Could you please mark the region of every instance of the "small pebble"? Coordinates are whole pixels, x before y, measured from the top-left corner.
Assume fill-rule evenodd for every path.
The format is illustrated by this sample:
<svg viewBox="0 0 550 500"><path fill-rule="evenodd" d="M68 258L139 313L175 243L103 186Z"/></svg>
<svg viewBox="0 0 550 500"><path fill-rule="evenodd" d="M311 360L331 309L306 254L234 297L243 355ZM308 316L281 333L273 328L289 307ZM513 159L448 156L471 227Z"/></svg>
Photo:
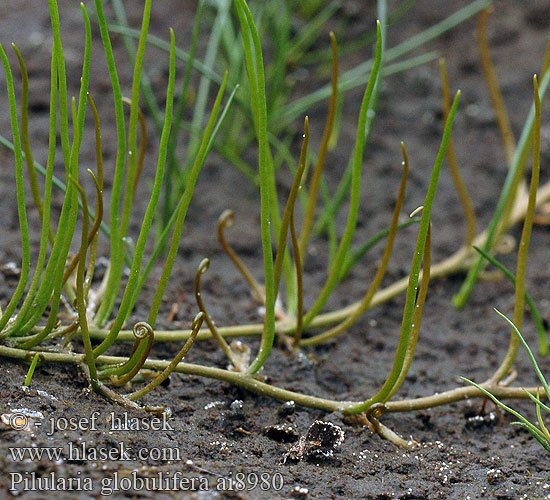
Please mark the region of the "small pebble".
<svg viewBox="0 0 550 500"><path fill-rule="evenodd" d="M233 419L240 419L244 418L245 415L244 410L244 404L242 400L234 400L230 405L230 410L229 417Z"/></svg>

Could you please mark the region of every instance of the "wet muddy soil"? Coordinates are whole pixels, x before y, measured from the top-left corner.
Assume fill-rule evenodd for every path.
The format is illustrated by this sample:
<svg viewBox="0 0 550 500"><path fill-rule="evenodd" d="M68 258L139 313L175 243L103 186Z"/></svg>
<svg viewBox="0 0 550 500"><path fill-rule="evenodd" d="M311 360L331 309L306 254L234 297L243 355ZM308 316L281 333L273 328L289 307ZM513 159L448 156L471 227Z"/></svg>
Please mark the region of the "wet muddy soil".
<svg viewBox="0 0 550 500"><path fill-rule="evenodd" d="M386 415L383 424L421 444L411 452L400 449L360 426L345 422L340 414L302 408L269 399L224 383L194 376L174 375L146 399L148 404L166 404L173 416L164 422L123 409L90 392L78 367L48 364L38 367L29 390L21 389L28 365L4 358L0 364L0 414L29 414L34 423L31 432L0 428L0 497L5 498L100 498L111 493L114 498L258 498L467 499L550 499L550 467L547 453L523 429L510 425L512 418L478 399L411 413ZM248 289L215 241L217 216L226 208L234 209L237 219L229 240L257 277L261 276L258 195L253 186L220 157L213 155L202 173L190 210L177 263L159 316L159 328L187 328L196 310L192 287L195 268L203 257L211 258L211 268L204 278L203 296L218 324L245 324L262 319ZM385 78L376 125L365 155L360 219L356 244L388 225L400 173L400 141L405 141L412 165L404 214L422 204L430 169L438 149L442 126L437 62ZM450 302L462 283L463 274L431 282L416 357L397 398L425 396L461 385L460 375L484 381L498 365L506 349L509 332L492 310L494 306L510 315L513 309L513 288L507 280L480 281L465 309L455 311ZM393 359L404 301L401 296L371 311L343 336L293 357L276 348L264 370L272 384L336 400L362 400L382 385ZM463 91L454 133L457 155L482 228L488 223L506 173L506 162L488 95L483 82L475 38L475 22L472 18L427 46L446 57L452 87ZM518 1L497 1L489 23L489 40L514 132L518 138L531 102L531 75L540 71L550 26L549 1ZM47 141L50 33L46 5L10 0L0 4L0 39L4 46L15 40L27 60L30 77L31 132L36 160L44 163ZM464 219L447 169L443 171L433 213L434 262L445 258L461 245L464 237ZM1 235L0 264L20 261L12 154L0 148ZM545 319L550 319L549 226L534 227L526 285ZM102 117L105 163L112 170L116 143L111 96L98 30L94 29L94 68L91 89ZM307 460L283 462L292 444L317 420L332 422L346 434L342 444L330 458L313 452ZM418 33L467 3L419 0L416 7L389 32L388 47ZM336 185L353 144L361 90L347 93L339 145L327 158L327 175L331 189ZM75 2L60 2L71 95L76 94L83 38L80 14ZM177 40L187 47L194 6L172 1L155 2L150 31L166 38L168 26L175 27ZM373 276L382 250L378 247L337 289L326 310L333 310L359 299ZM325 277L327 241L315 239L307 263L306 304L311 304ZM414 227L400 233L385 285L407 274L415 238ZM374 12L370 1L350 2L343 15L356 16L346 34L351 39L373 26ZM155 140L151 140L132 230L136 235L156 162ZM215 344L206 340L192 349L186 360L224 368L227 362ZM167 54L150 48L146 63L155 89L162 95L167 73ZM296 95L326 83L327 74L308 67ZM550 132L546 115L542 130L542 181L549 180ZM536 380L525 354L521 351L516 365L519 385L533 385ZM160 270L158 266L132 318L137 321L146 314ZM310 110L313 144L320 143L326 105ZM82 146L81 169L94 168L94 145L91 127ZM0 88L0 131L10 137L4 76ZM0 274L0 300L3 307L18 280L6 272ZM132 75L124 68L121 38L114 37L123 87L128 91ZM170 359L182 345L157 344L153 356ZM523 333L535 347L536 331L528 313ZM364 53L342 58L344 70L366 58ZM31 240L37 249L39 222L31 215ZM536 418L531 404L514 402L514 406ZM512 269L516 261L512 253L501 258ZM121 344L112 352L127 353L130 344ZM137 7L129 22L137 25L139 14ZM180 302L179 311L168 321L174 304ZM289 177L280 175L281 186L289 186ZM258 341L245 339L255 353ZM541 368L549 372L550 362L543 358ZM52 205L60 207L59 192ZM520 227L510 233L518 239Z"/></svg>

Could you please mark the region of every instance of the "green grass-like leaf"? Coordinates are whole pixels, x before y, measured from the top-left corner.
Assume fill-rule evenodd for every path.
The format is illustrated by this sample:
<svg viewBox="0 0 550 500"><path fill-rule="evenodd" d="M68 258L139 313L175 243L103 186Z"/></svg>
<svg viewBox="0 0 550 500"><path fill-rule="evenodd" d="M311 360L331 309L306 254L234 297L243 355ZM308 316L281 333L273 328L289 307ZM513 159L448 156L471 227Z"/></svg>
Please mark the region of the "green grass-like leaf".
<svg viewBox="0 0 550 500"><path fill-rule="evenodd" d="M94 349L94 357L98 356L104 352L115 342L119 332L131 311L134 301L135 288L139 281L143 255L161 192L166 160L168 143L172 118L174 90L175 84L175 39L173 30L170 30L171 43L169 80L168 84L164 124L160 141L156 172L152 191L142 223L141 228L137 242L129 277L117 315L110 329L109 334L100 345ZM127 175L127 182L134 177ZM139 81L138 76L135 81Z"/></svg>
<svg viewBox="0 0 550 500"><path fill-rule="evenodd" d="M21 239L22 257L21 272L18 284L0 320L0 331L4 328L15 310L24 292L29 274L30 270L30 248L27 215L26 216L24 181L23 162L21 150L21 141L17 113L14 84L10 64L3 46L0 43L0 55L5 71L10 112L10 120L15 150L15 169L17 202Z"/></svg>
<svg viewBox="0 0 550 500"><path fill-rule="evenodd" d="M385 402L391 393L401 374L404 365L414 320L417 292L421 265L429 230L431 211L435 196L442 164L445 157L447 147L452 130L452 126L460 96L459 90L455 97L446 122L440 147L433 167L429 185L422 211L422 215L415 249L412 260L400 335L393 365L391 371L382 387L377 394L360 404L349 407L346 411L353 414L363 412L376 403Z"/></svg>
<svg viewBox="0 0 550 500"><path fill-rule="evenodd" d="M341 240L329 271L327 279L315 303L304 318L304 327L307 327L324 306L338 281L343 263L346 256L355 231L359 207L360 192L364 146L367 121L367 112L370 106L382 60L382 32L380 22L377 23L378 35L376 49L375 62L367 85L364 94L359 114L352 169L349 212L343 236Z"/></svg>
<svg viewBox="0 0 550 500"><path fill-rule="evenodd" d="M274 312L275 300L274 265L271 244L272 201L270 199L272 195L273 173L271 168L269 146L267 138L267 107L266 103L263 59L259 37L249 9L244 0L234 0L241 27L249 85L251 104L258 141L259 151L261 234L264 267L266 307L264 326L259 352L249 368L249 373L256 373L263 366L272 348L275 334L275 316Z"/></svg>
<svg viewBox="0 0 550 500"><path fill-rule="evenodd" d="M460 378L478 389L494 402L494 403L520 420L517 422L513 422L514 425L518 425L529 431L533 436L546 450L550 452L550 444L546 441L544 433L518 412L512 408L506 405L499 400L488 391L474 382L464 377Z"/></svg>

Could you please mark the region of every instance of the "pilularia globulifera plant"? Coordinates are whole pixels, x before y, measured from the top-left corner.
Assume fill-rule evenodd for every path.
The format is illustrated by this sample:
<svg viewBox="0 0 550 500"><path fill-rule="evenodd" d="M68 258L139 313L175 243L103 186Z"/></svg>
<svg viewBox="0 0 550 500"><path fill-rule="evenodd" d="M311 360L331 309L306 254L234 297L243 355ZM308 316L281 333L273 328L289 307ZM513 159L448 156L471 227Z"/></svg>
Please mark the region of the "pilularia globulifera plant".
<svg viewBox="0 0 550 500"><path fill-rule="evenodd" d="M135 191L141 172L145 127L139 103L152 0L146 0L135 54L131 98L123 98L102 1L94 3L113 93L117 135L117 147L108 222L103 220L103 192L104 176L100 118L88 89L90 77L91 26L86 7L81 4L86 37L79 99L68 100L62 33L56 0L49 0L53 40L51 72L49 147L45 169L34 162L28 132L28 82L23 56L14 45L22 77L21 122L17 116L14 79L6 51L0 47L9 97L22 254L20 280L0 319L0 355L32 362L25 384L29 385L38 361L80 364L94 391L125 406L139 408L137 403L174 371L219 379L271 397L329 411L339 411L371 425L382 436L404 446L409 445L379 421L384 413L422 409L473 397L543 397L539 388L522 389L501 384L514 362L520 340L513 332L508 351L497 371L484 384L465 386L413 400L394 400L408 372L415 353L429 280L468 268L469 277L455 304L462 307L486 259L500 266L491 253L497 241L514 224L524 219L515 275L516 303L513 323L520 329L526 297L525 272L530 231L536 206L550 198L550 186L538 187L540 104L550 81L550 73L545 63L540 84L534 78L534 103L517 146L509 151L509 171L491 226L476 236L472 204L462 182L453 150L452 123L458 108L460 91L451 99L444 61L440 61L445 122L440 147L434 162L426 195L407 223L399 223L410 166L406 148L402 143L402 174L389 227L356 250L352 247L359 211L365 145L373 123L381 83L393 53L385 47L387 18L385 1L378 1L375 47L358 116L355 145L342 189L332 199L324 190L324 163L335 125L339 93L351 81L339 82L337 37L331 35L332 73L329 108L318 155L309 152L310 123L305 117L301 154L293 169L294 181L281 211L268 118L268 105L261 40L252 14L245 0L232 2L240 28L251 127L258 149L257 179L260 195L261 240L264 276L257 281L226 241L225 231L236 219L232 211L223 212L218 225L219 242L245 278L265 311L263 325L216 326L201 291L201 278L210 265L205 258L195 273L195 295L198 311L188 331L160 332L155 328L160 306L174 264L187 213L198 177L234 102L244 100L225 72L206 124L197 142L180 190L169 194L173 199L148 261L144 261L145 249L161 199L167 163L173 143L173 115L182 118L174 108L176 47L174 33L170 31L168 84L160 134L158 161L147 208L135 246L127 244ZM260 375L277 339L292 352L344 334L365 311L404 292L405 302L398 344L386 381L376 394L354 401L318 398L265 383ZM463 248L439 264L431 264L431 213L445 156L451 167L451 172L465 212L468 228ZM329 314L322 312L335 287L376 243L385 239L385 249L377 270L361 301ZM305 262L309 240L322 229L328 232L331 249L327 278L313 305L306 311L303 298ZM393 249L396 231L412 223L418 224L418 234L408 276L380 290ZM92 112L95 125L97 170L90 173L97 191L94 211L80 182L79 159L86 111ZM147 317L128 330L123 330L158 257L167 248L166 258ZM182 362L196 339L214 338L229 360L229 370ZM480 50L505 146L510 148L507 120L483 35L487 9L480 16ZM39 252L32 276L26 205L24 161L35 206L42 220ZM92 287L100 230L109 237L110 265L99 287ZM185 342L173 360L150 359L153 341ZM248 351L228 343L228 337L260 335L260 347L250 362ZM147 384L124 395L113 388L125 386L146 370L158 372ZM63 205L56 225L50 216L53 185L64 189ZM60 137L65 176L64 184L53 175L57 133ZM116 341L134 340L129 357L106 355ZM349 207L344 228L335 228L335 214L348 193ZM533 150L533 172L528 193L522 181L531 145ZM488 1L476 1L468 7L467 16L486 8ZM299 227L296 223L295 205L300 198L304 214ZM69 310L70 322L61 322L60 306ZM73 258L69 252L74 239L79 239L79 250ZM44 190L41 194L36 171L44 174ZM540 332L541 349L547 349L544 327ZM80 336L83 349L77 352L71 347ZM130 267L127 283L122 287L124 266ZM130 106L129 124L125 124L124 103ZM285 295L281 303L277 300L283 279ZM320 197L326 208L315 218ZM76 234L78 214L82 214L80 235ZM118 296L122 297L117 312L113 314ZM188 84L188 71L184 76L184 90ZM325 330L310 335L311 328ZM308 189L299 189L309 178Z"/></svg>

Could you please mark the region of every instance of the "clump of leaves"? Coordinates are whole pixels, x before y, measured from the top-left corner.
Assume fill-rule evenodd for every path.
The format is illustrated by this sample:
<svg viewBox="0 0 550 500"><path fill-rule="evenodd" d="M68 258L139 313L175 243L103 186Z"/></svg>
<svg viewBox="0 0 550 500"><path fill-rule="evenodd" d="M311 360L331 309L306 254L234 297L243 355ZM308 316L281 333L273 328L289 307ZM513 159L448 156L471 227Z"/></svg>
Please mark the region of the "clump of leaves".
<svg viewBox="0 0 550 500"><path fill-rule="evenodd" d="M482 387L469 379L461 377L466 381L478 389L500 407L519 419L511 424L518 425L528 430L539 443L550 453L550 434L543 420L541 413L541 409L550 414L550 407L544 403L538 388L535 395L525 389L525 393L536 405L537 420L539 425L538 427L518 412L505 404L496 397L488 390ZM505 319L511 327L525 349L528 355L534 370L540 382L547 401L550 390L547 382L539 367L536 359L532 351L527 343L514 323L499 311L495 309L498 315Z"/></svg>
<svg viewBox="0 0 550 500"><path fill-rule="evenodd" d="M98 242L98 232L103 220L103 164L100 120L92 97L88 91L91 69L91 27L86 7L81 4L85 30L85 47L79 98L69 104L58 7L55 0L50 0L49 5L54 44L52 49L49 142L43 199L36 178L36 170L28 134L28 78L23 56L14 45L22 76L21 127L18 122L14 84L10 64L4 48L0 46L0 53L6 75L16 168L17 199L23 256L19 282L9 303L0 318L1 337L5 345L28 351L45 342L60 338L64 349L79 333L84 345L84 356L75 356L74 361L82 364L94 390L127 405L147 394L165 379L190 348L200 328L205 313L199 312L193 322L192 334L180 352L150 384L126 396L117 395L100 380L107 379L116 385L128 383L139 372L148 356L154 340L154 329L160 305L173 264L185 217L198 175L208 155L211 142L225 116L234 94L229 97L224 110L220 114L227 78L226 74L201 141L189 179L172 220L174 228L170 248L146 322L138 322L133 329L135 340L129 359L121 363L98 363L98 358L115 342L133 307L159 253L158 245L147 265L143 266L144 251L161 193L172 119L175 81L175 38L172 32L166 105L156 172L151 194L135 247L129 252L126 242L136 188L142 168L145 131L139 107L140 76L152 1L145 2L140 43L136 58L131 100L123 98L101 1L95 3L114 99L118 140L109 225L105 230L109 237L111 258L103 283L96 289L92 288ZM97 174L89 170L96 187L95 214L89 207L86 193L79 183L79 154L82 141L85 115L88 108L92 110L95 126ZM30 250L25 198L23 158L26 162L34 201L42 220L42 228L39 253L30 284ZM65 169L64 199L57 226L52 225L51 205L58 118ZM130 275L122 295L122 301L105 337L97 346L92 345L90 330L104 324L111 315L122 284L122 274L125 261L130 263ZM82 216L80 248L75 258L69 258L69 250L76 231L80 205ZM60 305L65 302L72 324L61 325L58 316ZM130 102L130 115L127 135L123 106ZM27 380L29 384L40 353L36 353ZM138 148L138 124L141 120L141 143ZM38 326L45 314L47 318L46 326ZM69 116L72 120L73 134L69 133Z"/></svg>

